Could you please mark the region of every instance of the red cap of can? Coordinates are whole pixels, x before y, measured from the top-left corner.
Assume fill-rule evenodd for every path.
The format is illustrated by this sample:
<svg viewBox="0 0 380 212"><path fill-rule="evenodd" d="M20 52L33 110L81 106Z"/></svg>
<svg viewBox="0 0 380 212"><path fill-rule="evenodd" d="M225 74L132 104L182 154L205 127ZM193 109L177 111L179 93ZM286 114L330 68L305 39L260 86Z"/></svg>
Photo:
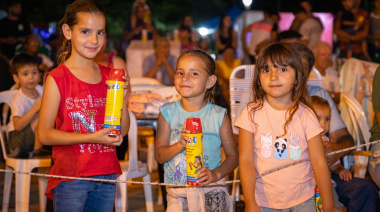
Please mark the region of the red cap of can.
<svg viewBox="0 0 380 212"><path fill-rule="evenodd" d="M200 118L190 117L188 119L187 117L186 124L186 129L191 131L189 132L192 134L202 133L202 127Z"/></svg>
<svg viewBox="0 0 380 212"><path fill-rule="evenodd" d="M110 71L109 80L121 81L125 82L125 79L124 81L123 76L125 76L125 71L122 69L113 69Z"/></svg>

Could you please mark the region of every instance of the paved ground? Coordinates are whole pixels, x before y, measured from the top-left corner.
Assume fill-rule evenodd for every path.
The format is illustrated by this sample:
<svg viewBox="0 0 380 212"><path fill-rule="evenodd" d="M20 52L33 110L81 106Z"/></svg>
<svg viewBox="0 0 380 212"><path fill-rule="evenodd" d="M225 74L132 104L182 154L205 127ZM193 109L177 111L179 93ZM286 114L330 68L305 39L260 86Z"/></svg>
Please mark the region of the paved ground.
<svg viewBox="0 0 380 212"><path fill-rule="evenodd" d="M128 184L128 200L129 210L127 211L145 212L145 205L144 194L142 185L132 185ZM30 197L30 205L29 212L39 212L39 201L38 182L37 177L32 176L31 180ZM158 189L157 185L152 187L153 192L154 204L154 212L163 212L164 210L163 205L158 205L157 203ZM14 179L13 179L11 195L10 199L10 203L9 212L15 212L15 188ZM0 201L1 209L2 205L4 183L4 173L0 173ZM151 179L154 183L154 181L159 181L158 174L157 170L151 174ZM4 161L0 160L0 169L4 169ZM141 177L136 179L136 181L142 181Z"/></svg>

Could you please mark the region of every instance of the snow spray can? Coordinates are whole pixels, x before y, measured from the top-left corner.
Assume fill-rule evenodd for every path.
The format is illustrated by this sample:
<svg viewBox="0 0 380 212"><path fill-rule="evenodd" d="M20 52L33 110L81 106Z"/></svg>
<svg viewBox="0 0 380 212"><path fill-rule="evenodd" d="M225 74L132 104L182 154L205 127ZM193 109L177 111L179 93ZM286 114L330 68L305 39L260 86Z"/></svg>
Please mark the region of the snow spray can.
<svg viewBox="0 0 380 212"><path fill-rule="evenodd" d="M322 201L319 190L316 186L315 191L315 196L316 206L317 212L321 212L322 210Z"/></svg>
<svg viewBox="0 0 380 212"><path fill-rule="evenodd" d="M187 174L187 184L192 185L200 185L195 181L198 181L194 178L198 175L198 171L202 168L203 164L203 145L202 141L203 137L202 130L201 121L199 118L189 117L186 121L186 129L191 131L190 132L189 134L185 134L191 139L187 142L186 148L186 152Z"/></svg>
<svg viewBox="0 0 380 212"><path fill-rule="evenodd" d="M107 93L105 113L104 128L108 128L116 125L116 130L114 130L108 135L120 135L120 124L121 112L123 104L124 96L124 89L121 87L126 83L122 76L125 76L125 71L122 69L112 69L109 76L107 86Z"/></svg>

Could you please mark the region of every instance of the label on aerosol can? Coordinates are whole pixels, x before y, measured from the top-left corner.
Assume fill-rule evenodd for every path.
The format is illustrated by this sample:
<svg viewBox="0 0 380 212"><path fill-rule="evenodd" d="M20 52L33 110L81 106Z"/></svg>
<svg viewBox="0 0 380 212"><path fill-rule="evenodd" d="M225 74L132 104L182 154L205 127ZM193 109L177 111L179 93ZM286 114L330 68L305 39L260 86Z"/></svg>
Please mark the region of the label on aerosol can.
<svg viewBox="0 0 380 212"><path fill-rule="evenodd" d="M122 69L112 69L108 80L107 87L107 93L106 104L104 124L104 128L108 128L116 125L116 130L113 130L109 135L120 135L120 124L121 112L123 104L124 96L124 90L121 86L125 84L125 80L121 77L125 76L125 71Z"/></svg>
<svg viewBox="0 0 380 212"><path fill-rule="evenodd" d="M190 134L186 134L190 139L187 144L186 147L186 152L187 174L187 184L190 185L199 185L196 179L194 178L198 175L198 171L202 168L203 164L203 145L202 141L203 137L202 130L201 121L199 118L189 117L186 121L186 129L190 130Z"/></svg>

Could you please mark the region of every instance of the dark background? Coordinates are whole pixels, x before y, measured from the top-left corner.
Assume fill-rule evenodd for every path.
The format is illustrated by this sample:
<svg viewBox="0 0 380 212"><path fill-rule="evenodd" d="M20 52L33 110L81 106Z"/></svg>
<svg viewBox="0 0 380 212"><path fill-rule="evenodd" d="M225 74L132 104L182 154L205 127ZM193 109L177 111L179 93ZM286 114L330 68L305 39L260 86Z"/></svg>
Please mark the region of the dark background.
<svg viewBox="0 0 380 212"><path fill-rule="evenodd" d="M156 23L156 27L162 36L173 29L178 27L183 16L188 15L192 16L195 26L201 22L221 15L230 9L236 7L245 10L241 0L151 0L146 0L152 12L152 20ZM50 22L58 22L63 16L66 5L72 2L72 0L23 0L23 15L36 26L42 28ZM106 12L107 20L107 25L110 35L116 38L120 38L125 23L130 19L131 13L131 8L134 0L97 0L103 5ZM254 0L250 8L254 10L262 10L269 6L281 11L291 11L294 6L298 4L299 0ZM330 12L335 13L341 6L340 0L311 0L314 12ZM373 0L362 0L361 7L370 12L373 7ZM5 11L8 0L1 0L0 7Z"/></svg>

